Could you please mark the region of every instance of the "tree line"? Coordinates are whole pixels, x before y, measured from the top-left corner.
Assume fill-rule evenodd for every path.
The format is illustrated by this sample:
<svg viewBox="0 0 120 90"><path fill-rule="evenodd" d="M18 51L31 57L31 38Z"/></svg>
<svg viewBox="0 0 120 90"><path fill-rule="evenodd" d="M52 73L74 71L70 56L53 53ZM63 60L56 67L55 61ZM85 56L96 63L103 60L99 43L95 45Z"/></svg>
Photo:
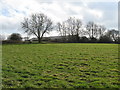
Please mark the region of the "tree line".
<svg viewBox="0 0 120 90"><path fill-rule="evenodd" d="M52 20L49 17L42 13L36 13L38 14L33 14L29 17L28 18L24 18L24 19L21 23L21 27L23 28L24 32L28 34L29 35L35 35L38 40L38 43L42 43L41 42L43 38L45 33L46 33L50 34L48 33L51 32L53 30L57 30L57 31L62 38L55 41L57 42L80 43L89 43L87 42L93 43L97 42L104 43L118 43L120 42L120 38L119 31L114 29L108 30L107 30L105 26L98 24L94 23L96 22L90 21L85 25L83 25L82 21L80 19L73 17L71 17L64 21L60 22L59 22L54 25ZM20 36L21 35L17 35L19 38ZM18 39L21 40L20 38ZM10 37L9 38L10 40Z"/></svg>

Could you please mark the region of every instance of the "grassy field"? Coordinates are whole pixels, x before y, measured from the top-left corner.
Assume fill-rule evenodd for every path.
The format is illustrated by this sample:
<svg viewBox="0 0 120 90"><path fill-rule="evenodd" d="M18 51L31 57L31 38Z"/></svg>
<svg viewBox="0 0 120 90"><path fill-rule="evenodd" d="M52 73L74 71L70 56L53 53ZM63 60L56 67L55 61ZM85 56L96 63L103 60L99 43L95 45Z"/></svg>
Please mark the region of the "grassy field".
<svg viewBox="0 0 120 90"><path fill-rule="evenodd" d="M3 54L2 63L2 78L3 76L2 87L5 88L120 88L120 84L119 79L120 77L118 67L118 44L77 44L72 43L74 44L34 44L14 45L3 45L2 49Z"/></svg>

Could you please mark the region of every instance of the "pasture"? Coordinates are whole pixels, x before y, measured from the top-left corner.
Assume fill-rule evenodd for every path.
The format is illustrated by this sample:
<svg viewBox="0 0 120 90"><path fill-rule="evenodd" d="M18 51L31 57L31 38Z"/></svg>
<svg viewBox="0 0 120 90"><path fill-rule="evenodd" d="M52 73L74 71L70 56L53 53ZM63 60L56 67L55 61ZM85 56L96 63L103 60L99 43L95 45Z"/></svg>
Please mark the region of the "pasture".
<svg viewBox="0 0 120 90"><path fill-rule="evenodd" d="M68 43L66 44L31 44L11 45L3 45L2 48L2 87L5 88L120 88L120 84L119 79L120 77L118 67L118 44L84 44L72 43Z"/></svg>

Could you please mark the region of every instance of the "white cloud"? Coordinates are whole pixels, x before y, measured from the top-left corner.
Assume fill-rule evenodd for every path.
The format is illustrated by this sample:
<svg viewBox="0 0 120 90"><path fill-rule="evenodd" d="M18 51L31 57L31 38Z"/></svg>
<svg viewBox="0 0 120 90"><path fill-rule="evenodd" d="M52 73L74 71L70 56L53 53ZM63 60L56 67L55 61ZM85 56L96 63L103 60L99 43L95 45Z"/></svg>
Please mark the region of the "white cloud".
<svg viewBox="0 0 120 90"><path fill-rule="evenodd" d="M102 20L104 16L103 11L103 10L98 9L94 8L94 9L89 7L89 2L86 0L83 2L82 0L81 2L78 0L72 1L74 0L66 1L66 2L62 0L56 1L58 0L23 0L1 0L0 3L0 12L4 11L4 13L0 13L0 26L2 26L2 28L0 28L1 29L6 33L8 32L9 34L8 30L10 30L14 29L13 31L19 32L18 29L20 30L20 22L24 19L22 18L30 16L33 13L38 13L40 12L45 13L49 17L55 22L66 20L68 17L73 16L77 18L80 18L81 20L86 22L92 20L98 21ZM78 5L71 3L73 2L77 2ZM6 12L4 10L5 8ZM7 15L4 14L6 13Z"/></svg>
<svg viewBox="0 0 120 90"><path fill-rule="evenodd" d="M102 16L102 12L97 10L88 10L89 13L98 18L101 18Z"/></svg>

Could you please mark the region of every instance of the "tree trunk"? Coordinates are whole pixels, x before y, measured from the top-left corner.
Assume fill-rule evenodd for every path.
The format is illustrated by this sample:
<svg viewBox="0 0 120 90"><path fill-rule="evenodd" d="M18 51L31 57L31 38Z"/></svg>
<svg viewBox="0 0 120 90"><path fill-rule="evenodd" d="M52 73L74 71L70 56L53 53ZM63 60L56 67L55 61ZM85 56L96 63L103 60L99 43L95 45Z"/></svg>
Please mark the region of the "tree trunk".
<svg viewBox="0 0 120 90"><path fill-rule="evenodd" d="M93 28L92 30L92 39L93 37Z"/></svg>
<svg viewBox="0 0 120 90"><path fill-rule="evenodd" d="M41 43L41 39L42 38L38 37L38 43Z"/></svg>
<svg viewBox="0 0 120 90"><path fill-rule="evenodd" d="M77 34L76 36L77 44L79 41L79 34Z"/></svg>

